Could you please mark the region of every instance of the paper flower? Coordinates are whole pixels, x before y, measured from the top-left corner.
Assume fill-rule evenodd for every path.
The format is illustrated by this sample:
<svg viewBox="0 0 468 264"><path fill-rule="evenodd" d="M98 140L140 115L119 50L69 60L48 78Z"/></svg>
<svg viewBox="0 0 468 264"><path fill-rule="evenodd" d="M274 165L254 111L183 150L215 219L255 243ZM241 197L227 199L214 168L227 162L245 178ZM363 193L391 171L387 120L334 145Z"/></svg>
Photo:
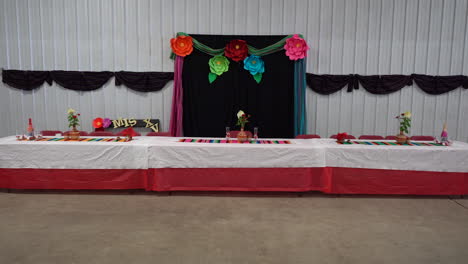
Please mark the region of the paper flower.
<svg viewBox="0 0 468 264"><path fill-rule="evenodd" d="M192 53L193 49L193 44L192 37L188 36L179 36L170 40L172 50L176 55L184 57Z"/></svg>
<svg viewBox="0 0 468 264"><path fill-rule="evenodd" d="M264 66L264 62L261 58L261 57L254 55L252 55L244 59L244 69L248 70L252 75L256 75L258 73L263 73L265 70Z"/></svg>
<svg viewBox="0 0 468 264"><path fill-rule="evenodd" d="M108 128L111 124L111 120L108 118L104 118L103 121L103 128Z"/></svg>
<svg viewBox="0 0 468 264"><path fill-rule="evenodd" d="M225 52L225 56L237 62L243 60L247 57L248 53L248 48L246 43L244 40L240 40L236 39L229 42L226 46L224 52Z"/></svg>
<svg viewBox="0 0 468 264"><path fill-rule="evenodd" d="M99 117L94 119L92 124L94 128L102 128L103 126L103 119Z"/></svg>
<svg viewBox="0 0 468 264"><path fill-rule="evenodd" d="M225 56L219 55L211 58L208 63L210 68L211 73L218 75L218 76L225 72L226 72L229 70L229 66L230 62L229 61Z"/></svg>
<svg viewBox="0 0 468 264"><path fill-rule="evenodd" d="M287 39L284 48L286 50L286 54L290 59L291 60L295 60L302 59L307 56L307 50L309 50L309 48L305 40L297 35L296 33L293 37Z"/></svg>

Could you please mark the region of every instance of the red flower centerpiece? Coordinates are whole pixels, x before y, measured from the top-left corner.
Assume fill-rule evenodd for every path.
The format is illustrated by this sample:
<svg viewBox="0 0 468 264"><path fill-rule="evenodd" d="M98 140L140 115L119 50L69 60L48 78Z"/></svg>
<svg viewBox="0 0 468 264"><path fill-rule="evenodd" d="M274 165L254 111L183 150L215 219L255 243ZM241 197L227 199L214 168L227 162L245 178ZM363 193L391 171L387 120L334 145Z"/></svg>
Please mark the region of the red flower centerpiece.
<svg viewBox="0 0 468 264"><path fill-rule="evenodd" d="M248 141L248 136L246 132L244 130L245 124L249 122L248 118L251 116L246 114L241 110L237 113L238 120L237 121L237 126L238 124L241 128L237 135L238 141L241 143Z"/></svg>
<svg viewBox="0 0 468 264"><path fill-rule="evenodd" d="M237 62L243 60L247 57L248 53L248 48L246 42L247 41L241 40L236 39L231 41L226 45L224 52L225 52L225 56Z"/></svg>
<svg viewBox="0 0 468 264"><path fill-rule="evenodd" d="M170 40L172 50L176 55L184 57L192 53L193 49L193 42L192 37L188 36L179 36Z"/></svg>
<svg viewBox="0 0 468 264"><path fill-rule="evenodd" d="M342 143L344 142L348 135L345 131L344 133L338 133L336 138L337 140L337 142Z"/></svg>
<svg viewBox="0 0 468 264"><path fill-rule="evenodd" d="M72 129L69 133L68 131L68 139L77 140L78 140L80 136L80 132L77 130L76 126L80 126L79 119L80 114L78 113L73 109L69 108L67 112L68 113L68 117L69 127L73 128Z"/></svg>

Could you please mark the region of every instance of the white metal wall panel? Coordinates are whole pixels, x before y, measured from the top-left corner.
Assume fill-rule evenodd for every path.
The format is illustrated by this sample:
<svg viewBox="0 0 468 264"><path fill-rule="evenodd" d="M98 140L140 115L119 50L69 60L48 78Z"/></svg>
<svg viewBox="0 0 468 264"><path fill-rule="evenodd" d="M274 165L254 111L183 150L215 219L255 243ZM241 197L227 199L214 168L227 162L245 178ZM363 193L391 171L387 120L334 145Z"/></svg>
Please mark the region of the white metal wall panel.
<svg viewBox="0 0 468 264"><path fill-rule="evenodd" d="M0 0L0 66L7 69L46 70L173 71L173 64L169 57L170 53L169 40L178 31L201 34L278 34L301 33L306 37L311 48L307 62L308 72L323 74L405 74L416 73L436 75L468 74L468 43L467 24L468 0L394 0L251 0L174 0L63 0ZM468 91L461 88L440 96L427 95L415 85L389 95L372 95L360 89L348 94L345 90L328 96L319 95L307 89L307 119L309 132L326 136L344 131L354 134L395 134L398 128L394 116L402 111L411 110L414 116L412 134L439 134L443 122L447 121L450 135L459 140L468 141ZM82 112L82 129L91 131L91 120L98 116L112 117L160 118L163 130L168 129L172 96L172 82L160 92L142 93L114 86L113 79L101 89L91 92L77 92L68 90L54 84L30 92L22 91L0 84L0 136L6 136L25 129L26 119L32 116L38 129L66 129L66 109L71 106Z"/></svg>

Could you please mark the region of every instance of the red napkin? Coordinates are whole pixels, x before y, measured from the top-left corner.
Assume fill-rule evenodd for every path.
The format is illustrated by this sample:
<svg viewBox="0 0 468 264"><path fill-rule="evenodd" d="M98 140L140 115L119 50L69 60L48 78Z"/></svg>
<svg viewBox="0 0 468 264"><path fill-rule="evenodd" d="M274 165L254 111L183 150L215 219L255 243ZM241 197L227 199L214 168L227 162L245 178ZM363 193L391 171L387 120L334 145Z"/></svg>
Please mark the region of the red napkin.
<svg viewBox="0 0 468 264"><path fill-rule="evenodd" d="M134 137L138 135L134 130L132 127L130 127L126 129L121 132L122 135L125 136Z"/></svg>

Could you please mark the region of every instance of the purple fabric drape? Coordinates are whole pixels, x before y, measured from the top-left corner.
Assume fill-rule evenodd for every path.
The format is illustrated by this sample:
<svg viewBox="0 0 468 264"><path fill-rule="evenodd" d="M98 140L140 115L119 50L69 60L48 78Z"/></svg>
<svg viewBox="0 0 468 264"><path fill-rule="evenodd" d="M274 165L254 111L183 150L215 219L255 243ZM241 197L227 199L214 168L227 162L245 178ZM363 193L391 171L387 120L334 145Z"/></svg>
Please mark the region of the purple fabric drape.
<svg viewBox="0 0 468 264"><path fill-rule="evenodd" d="M183 93L182 80L182 76L184 57L176 56L174 67L174 86L172 102L172 106L170 124L170 131L171 135L179 137L183 135Z"/></svg>

